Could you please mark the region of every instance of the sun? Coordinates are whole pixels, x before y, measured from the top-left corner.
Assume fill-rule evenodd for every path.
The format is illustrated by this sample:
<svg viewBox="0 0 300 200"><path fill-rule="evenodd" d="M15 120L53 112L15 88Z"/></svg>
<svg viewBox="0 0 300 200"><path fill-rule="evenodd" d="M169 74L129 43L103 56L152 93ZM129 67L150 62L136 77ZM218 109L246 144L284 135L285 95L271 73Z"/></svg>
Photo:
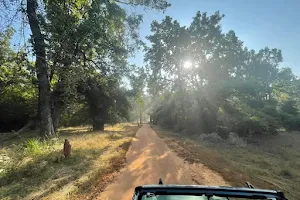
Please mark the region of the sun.
<svg viewBox="0 0 300 200"><path fill-rule="evenodd" d="M192 63L191 62L187 60L187 61L184 62L183 67L187 69L191 67L192 65Z"/></svg>

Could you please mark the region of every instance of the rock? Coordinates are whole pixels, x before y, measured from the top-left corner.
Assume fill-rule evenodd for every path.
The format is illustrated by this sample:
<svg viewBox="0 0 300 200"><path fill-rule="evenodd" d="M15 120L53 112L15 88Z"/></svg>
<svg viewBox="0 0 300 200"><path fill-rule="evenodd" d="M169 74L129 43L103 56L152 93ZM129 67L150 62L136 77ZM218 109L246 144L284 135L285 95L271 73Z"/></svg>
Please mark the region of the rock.
<svg viewBox="0 0 300 200"><path fill-rule="evenodd" d="M68 139L65 139L64 145L63 148L63 153L65 157L66 158L70 156L71 154L71 145Z"/></svg>
<svg viewBox="0 0 300 200"><path fill-rule="evenodd" d="M227 140L229 144L234 145L238 147L246 147L247 143L240 137L236 134L236 133L233 132L229 133L228 138Z"/></svg>
<svg viewBox="0 0 300 200"><path fill-rule="evenodd" d="M199 137L201 141L217 142L221 142L224 140L216 133L213 133L209 134L201 134Z"/></svg>

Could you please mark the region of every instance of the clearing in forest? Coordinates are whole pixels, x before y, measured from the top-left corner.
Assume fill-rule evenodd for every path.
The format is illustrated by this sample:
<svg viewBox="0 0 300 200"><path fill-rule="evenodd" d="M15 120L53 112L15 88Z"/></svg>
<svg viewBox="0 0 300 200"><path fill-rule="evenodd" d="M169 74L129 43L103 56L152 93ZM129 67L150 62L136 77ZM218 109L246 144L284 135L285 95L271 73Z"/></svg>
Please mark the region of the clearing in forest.
<svg viewBox="0 0 300 200"><path fill-rule="evenodd" d="M0 190L0 199L12 200L21 199L66 199L70 197L74 199L88 198L96 184L98 188L105 187L114 177L114 173L123 167L127 150L137 130L137 126L129 124L120 124L115 126L106 126L104 132L89 131L88 127L73 127L61 129L59 137L48 141L42 142L37 139L32 139L36 132L30 132L22 134L22 138L2 142L0 152L1 159ZM72 146L71 156L65 160L62 154L62 149L65 137L69 139ZM5 133L0 136L5 137ZM101 182L101 185L97 184Z"/></svg>

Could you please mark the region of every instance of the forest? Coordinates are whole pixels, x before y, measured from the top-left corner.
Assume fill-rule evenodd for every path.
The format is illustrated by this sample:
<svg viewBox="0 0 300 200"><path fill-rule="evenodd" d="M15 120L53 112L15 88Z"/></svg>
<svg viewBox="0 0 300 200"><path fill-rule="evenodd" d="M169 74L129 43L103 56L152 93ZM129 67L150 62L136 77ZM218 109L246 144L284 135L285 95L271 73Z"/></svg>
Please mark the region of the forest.
<svg viewBox="0 0 300 200"><path fill-rule="evenodd" d="M132 187L147 176L147 180L169 170L167 164L174 163L170 173L190 175L192 184L218 184L214 178L219 177L231 186L244 186L244 181L249 181L261 188L279 189L296 199L299 195L299 175L300 81L290 67L285 65L282 51L277 48L266 47L259 50L249 49L233 30L225 31L222 27L224 15L219 11L212 13L197 11L188 24L180 23L180 19L163 14L172 5L166 0L17 0L0 0L0 37L0 199L96 199L106 187L115 180L117 173L130 161L127 179L121 180L122 184ZM146 25L151 28L146 37L142 37L143 14L149 10L165 15L160 20L155 20ZM143 64L137 65L129 61L143 51ZM243 145L230 143L231 135L240 140ZM207 182L202 182L207 175L208 170L215 175ZM215 141L204 140L212 135L218 136ZM186 174L176 169L187 169ZM170 172L162 175L169 178ZM126 160L130 152L132 157Z"/></svg>
<svg viewBox="0 0 300 200"><path fill-rule="evenodd" d="M299 80L289 67L282 66L283 58L280 49L266 47L258 51L248 49L233 31L223 32L221 26L224 15L218 12L209 15L205 12L197 12L189 26L182 26L177 20L167 16L161 22L153 21L151 25L151 34L146 38L152 46L147 46L139 34L139 25L142 21L142 15L128 12L121 5L142 6L146 8L164 11L170 5L165 1L130 1L122 2L116 1L72 2L54 0L39 2L35 0L28 0L19 12L26 18L31 32L31 38L23 44L22 48L17 49L12 46L12 39L16 31L13 27L8 26L0 33L0 68L0 87L1 97L0 132L17 131L30 122L32 129L38 129L41 137L54 135L60 126L71 126L85 124L92 124L94 130L104 130L104 124L113 124L124 121L136 121L142 112L147 112L153 123L172 128L177 131L193 134L219 132L222 136L234 131L242 136L265 134L275 134L280 130L298 130L300 125L299 106ZM126 60L140 49L145 52L144 66L132 65ZM16 8L15 3L3 1L3 6L11 9ZM130 84L124 84L124 78Z"/></svg>
<svg viewBox="0 0 300 200"><path fill-rule="evenodd" d="M161 22L153 21L151 25L151 34L147 38L151 43L151 47L146 49L145 61L148 73L148 92L155 100L152 104L151 122L168 127L183 133L196 134L217 132L226 138L231 131L243 136L258 136L262 134L270 134L275 135L280 130L299 130L300 124L299 107L300 81L293 73L291 68L282 66L283 57L280 49L266 47L258 51L248 49L238 37L233 30L222 32L221 20L225 16L217 12L211 15L198 11L189 26L182 26L177 20L167 16Z"/></svg>
<svg viewBox="0 0 300 200"><path fill-rule="evenodd" d="M17 131L29 123L32 128L39 130L40 136L45 137L56 135L59 126L65 126L87 124L92 124L94 130L104 130L104 124L112 124L129 119L131 107L142 108L141 94L143 86L139 83L143 75L138 67L128 64L127 58L144 45L139 35L138 29L143 17L136 13L129 13L121 5L142 6L148 9L164 10L170 5L165 1L142 1L138 0L128 1L109 1L105 0L93 1L64 1L56 0L44 1L28 0L25 4L13 1L1 1L3 7L12 12L22 16L31 32L29 41L25 41L19 49L15 48L12 44L13 35L18 31L4 23L7 27L0 33L0 61L0 90L1 94L0 107L1 111L0 118L0 132ZM130 89L126 88L122 82L123 77L128 79L131 85ZM7 19L14 17L8 15Z"/></svg>

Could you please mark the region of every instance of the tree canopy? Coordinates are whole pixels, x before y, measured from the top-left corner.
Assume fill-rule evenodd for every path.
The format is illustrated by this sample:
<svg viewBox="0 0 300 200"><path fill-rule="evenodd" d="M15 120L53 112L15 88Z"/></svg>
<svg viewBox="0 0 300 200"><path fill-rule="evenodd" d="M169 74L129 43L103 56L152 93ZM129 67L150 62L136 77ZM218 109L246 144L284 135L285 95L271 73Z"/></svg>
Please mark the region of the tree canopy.
<svg viewBox="0 0 300 200"><path fill-rule="evenodd" d="M153 21L151 25L151 34L147 38L152 45L146 50L145 60L149 72L148 85L150 94L154 97L161 96L152 112L154 122L180 130L186 129L193 133L208 133L217 131L226 132L234 131L240 134L247 135L266 133L276 133L280 127L295 130L299 129L298 97L299 93L297 88L299 81L289 68L280 67L283 60L281 50L277 49L264 48L258 51L249 50L237 36L233 30L223 32L221 26L221 20L225 16L217 12L209 16L206 12L198 11L189 26L181 26L177 20L173 20L170 16L166 16L161 22Z"/></svg>
<svg viewBox="0 0 300 200"><path fill-rule="evenodd" d="M0 87L1 131L8 131L20 128L30 121L34 121L42 136L52 136L61 125L73 125L89 123L96 129L103 129L105 123L116 123L125 120L142 120L143 114L150 113L151 122L181 130L187 130L192 133L208 133L218 131L225 133L233 131L243 135L250 135L270 133L274 134L281 128L298 131L300 125L299 108L300 82L289 67L283 67L283 57L280 49L266 47L257 51L248 49L233 31L224 32L221 25L224 15L219 12L210 15L205 12L197 12L189 25L184 26L168 15L161 21L153 21L151 25L151 34L146 38L151 44L147 48L139 34L139 26L142 21L142 15L126 10L127 6L141 6L145 8L165 11L169 4L166 0L123 0L68 1L54 0L27 0L19 9L26 17L31 34L29 42L32 46L18 49L12 47L11 42L14 30L9 27L0 33ZM128 64L128 58L145 46L145 66L136 66ZM15 7L16 3L2 1L2 5ZM130 83L130 87L123 86L124 78Z"/></svg>
<svg viewBox="0 0 300 200"><path fill-rule="evenodd" d="M34 120L39 128L41 136L52 136L57 130L62 115L64 123L68 124L67 119L71 117L68 109L78 112L88 112L90 116L86 120L92 122L94 129L103 129L105 123L112 123L119 122L124 118L128 118L129 106L126 89L122 88L120 83L123 77L130 75L131 69L127 62L128 57L144 44L139 36L139 25L142 20L142 15L126 11L125 6L137 6L164 11L169 5L166 0L152 1L129 0L119 1L97 0L93 1L27 0L25 4L20 2L21 9L16 8L16 12L21 10L27 18L31 33L30 42L33 48L16 51L8 44L14 31L10 29L0 34L1 42L0 46L1 58L1 92L7 96L1 105L5 107L12 98L18 98L18 103L24 106L26 116L20 115L23 120L16 128L21 126L29 120ZM16 2L0 1L5 7L15 9ZM30 96L30 107L26 108L27 96ZM8 125L2 130L10 130L15 126ZM13 97L13 90L17 91L17 97ZM35 62L29 61L33 57L35 58ZM7 113L11 116L12 109ZM30 53L21 53L25 50ZM19 109L16 103L15 109ZM28 108L30 112L26 113Z"/></svg>

